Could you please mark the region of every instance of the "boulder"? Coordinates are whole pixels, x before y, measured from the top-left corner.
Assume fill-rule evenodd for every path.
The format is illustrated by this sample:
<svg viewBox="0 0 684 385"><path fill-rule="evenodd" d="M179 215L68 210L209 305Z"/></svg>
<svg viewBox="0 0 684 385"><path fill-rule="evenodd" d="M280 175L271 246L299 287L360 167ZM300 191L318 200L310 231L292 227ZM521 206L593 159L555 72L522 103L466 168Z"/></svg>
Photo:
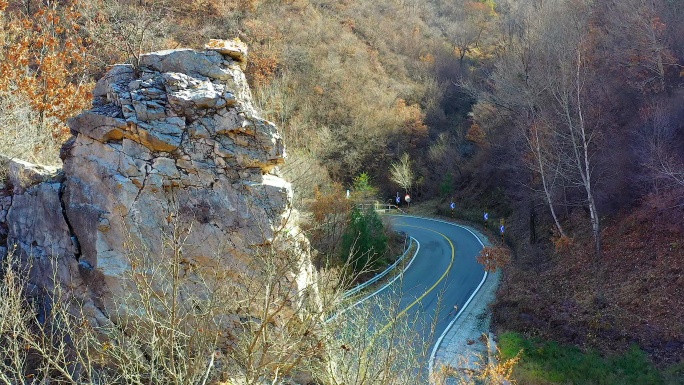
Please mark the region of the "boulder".
<svg viewBox="0 0 684 385"><path fill-rule="evenodd" d="M228 40L212 39L205 45L205 49L212 50L216 51L224 55L230 56L233 59L239 62L243 65L246 63L247 51L248 53L247 45L238 39Z"/></svg>
<svg viewBox="0 0 684 385"><path fill-rule="evenodd" d="M143 250L146 256L162 255L170 250L168 242L179 227L183 227L183 260L202 265L225 276L250 276L249 268L256 253L276 240L298 254L301 262L287 275L293 291L302 292L314 282L306 241L297 229L296 216L291 207L292 193L290 184L279 176L277 167L285 161L284 145L275 126L259 116L252 104L250 92L240 65L245 61L246 47L212 43L206 51L184 49L155 52L141 56L137 71L128 65L114 65L95 87L93 107L68 121L74 137L62 148L63 170L56 170L12 160L0 161L0 168L9 171L0 188L0 239L2 246L26 258L34 258L40 266L33 278L39 284L49 280L49 271L58 262L59 280L73 288L85 299L90 316L96 325L114 316L115 302L129 293L126 278L132 273L131 254Z"/></svg>

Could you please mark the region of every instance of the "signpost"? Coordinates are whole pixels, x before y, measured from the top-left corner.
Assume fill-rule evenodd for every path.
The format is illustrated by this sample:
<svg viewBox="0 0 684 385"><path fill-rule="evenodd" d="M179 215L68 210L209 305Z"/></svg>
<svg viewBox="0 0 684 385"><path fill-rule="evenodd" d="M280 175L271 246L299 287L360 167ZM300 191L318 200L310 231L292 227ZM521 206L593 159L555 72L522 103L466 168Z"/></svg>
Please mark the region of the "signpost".
<svg viewBox="0 0 684 385"><path fill-rule="evenodd" d="M504 237L505 227L505 223L504 218L501 218L500 221L500 231L501 235L502 243L504 243Z"/></svg>
<svg viewBox="0 0 684 385"><path fill-rule="evenodd" d="M484 212L484 226L486 230L488 226L488 212Z"/></svg>
<svg viewBox="0 0 684 385"><path fill-rule="evenodd" d="M406 194L404 198L408 205L409 208L410 206L411 198L409 194Z"/></svg>
<svg viewBox="0 0 684 385"><path fill-rule="evenodd" d="M456 204L452 201L450 204L451 213L451 217L454 218L454 211L456 207Z"/></svg>

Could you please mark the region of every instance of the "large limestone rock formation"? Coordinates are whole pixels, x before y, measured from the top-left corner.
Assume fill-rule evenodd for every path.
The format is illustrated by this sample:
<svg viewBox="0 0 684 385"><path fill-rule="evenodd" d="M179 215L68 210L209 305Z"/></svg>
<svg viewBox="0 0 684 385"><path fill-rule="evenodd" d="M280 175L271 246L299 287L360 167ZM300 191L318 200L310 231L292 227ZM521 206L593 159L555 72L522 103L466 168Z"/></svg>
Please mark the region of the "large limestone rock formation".
<svg viewBox="0 0 684 385"><path fill-rule="evenodd" d="M294 235L297 222L290 207L291 187L277 173L277 166L285 161L283 143L273 124L260 118L252 105L250 92L241 68L245 59L245 48L232 42L214 41L203 51L184 49L157 52L140 56L140 68L123 65L114 65L95 87L93 107L68 122L74 136L62 149L63 170L48 169L5 158L0 166L7 174L0 189L0 240L4 246L25 258L30 255L34 262L34 280L46 280L56 259L59 279L88 299L92 319L106 319L110 299L125 295L124 277L130 270L131 245L149 255L162 254L168 246L164 241L179 223L185 228L183 257L185 262L225 271L226 276L250 276L250 260L259 246L269 245L277 235L291 246L301 248L307 241ZM299 290L310 284L313 272L306 253L302 252L298 268L292 272L292 281Z"/></svg>

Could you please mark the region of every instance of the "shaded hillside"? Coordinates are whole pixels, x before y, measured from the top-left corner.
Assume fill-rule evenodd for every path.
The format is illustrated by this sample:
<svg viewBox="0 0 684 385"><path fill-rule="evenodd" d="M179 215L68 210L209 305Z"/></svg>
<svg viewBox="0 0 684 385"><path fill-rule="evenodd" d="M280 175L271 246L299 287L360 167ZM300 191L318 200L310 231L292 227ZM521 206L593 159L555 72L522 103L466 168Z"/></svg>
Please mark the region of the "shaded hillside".
<svg viewBox="0 0 684 385"><path fill-rule="evenodd" d="M625 352L631 344L637 344L660 363L676 363L684 359L684 326L679 320L684 319L683 295L684 283L682 272L684 265L682 242L684 238L684 209L670 207L672 201L665 196L652 196L636 207L608 221L603 233L604 245L603 263L598 271L593 260L591 243L577 238L557 254L552 250L541 252L527 248L520 251L514 263L505 270L505 277L494 311L495 322L500 330L519 330L531 335L586 347L598 348L605 353Z"/></svg>
<svg viewBox="0 0 684 385"><path fill-rule="evenodd" d="M483 64L490 70L485 84L471 84L479 98L473 109L474 125L470 128L478 148L465 174L467 189L480 205L499 191L498 199L488 204L509 219L507 240L517 253L513 265L508 268L495 316L499 328L600 349L605 352L623 351L634 342L660 363L682 360L684 338L680 303L684 194L684 125L682 121L682 67L684 56L681 48L684 7L681 3L658 1L595 2L558 0L549 2L518 1L500 2L506 33L500 56Z"/></svg>

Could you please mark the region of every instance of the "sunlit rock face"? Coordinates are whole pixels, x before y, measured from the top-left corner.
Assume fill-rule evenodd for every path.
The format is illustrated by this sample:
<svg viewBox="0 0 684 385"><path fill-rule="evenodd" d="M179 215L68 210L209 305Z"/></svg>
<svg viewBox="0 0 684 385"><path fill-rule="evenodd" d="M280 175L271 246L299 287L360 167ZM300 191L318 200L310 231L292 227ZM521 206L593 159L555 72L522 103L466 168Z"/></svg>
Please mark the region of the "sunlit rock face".
<svg viewBox="0 0 684 385"><path fill-rule="evenodd" d="M34 260L33 281L47 285L52 268L51 261L57 261L58 278L80 296L91 299L91 318L102 321L113 299L125 296L128 290L124 279L131 271L131 253L144 251L147 256L161 255L172 248L174 229L183 228L183 263L188 266L200 266L228 277L251 277L250 263L257 250L273 244L274 240L301 256L296 268L289 273L294 291L313 283L306 239L298 235L296 216L291 207L291 186L278 175L277 168L285 159L284 146L275 126L259 116L252 104L250 91L243 72L246 48L238 42L212 41L204 51L181 49L156 52L140 56L138 69L128 65L114 65L95 86L93 108L68 121L74 136L62 148L63 170L48 170L6 158L2 168L9 170L0 192L0 238L9 250Z"/></svg>

